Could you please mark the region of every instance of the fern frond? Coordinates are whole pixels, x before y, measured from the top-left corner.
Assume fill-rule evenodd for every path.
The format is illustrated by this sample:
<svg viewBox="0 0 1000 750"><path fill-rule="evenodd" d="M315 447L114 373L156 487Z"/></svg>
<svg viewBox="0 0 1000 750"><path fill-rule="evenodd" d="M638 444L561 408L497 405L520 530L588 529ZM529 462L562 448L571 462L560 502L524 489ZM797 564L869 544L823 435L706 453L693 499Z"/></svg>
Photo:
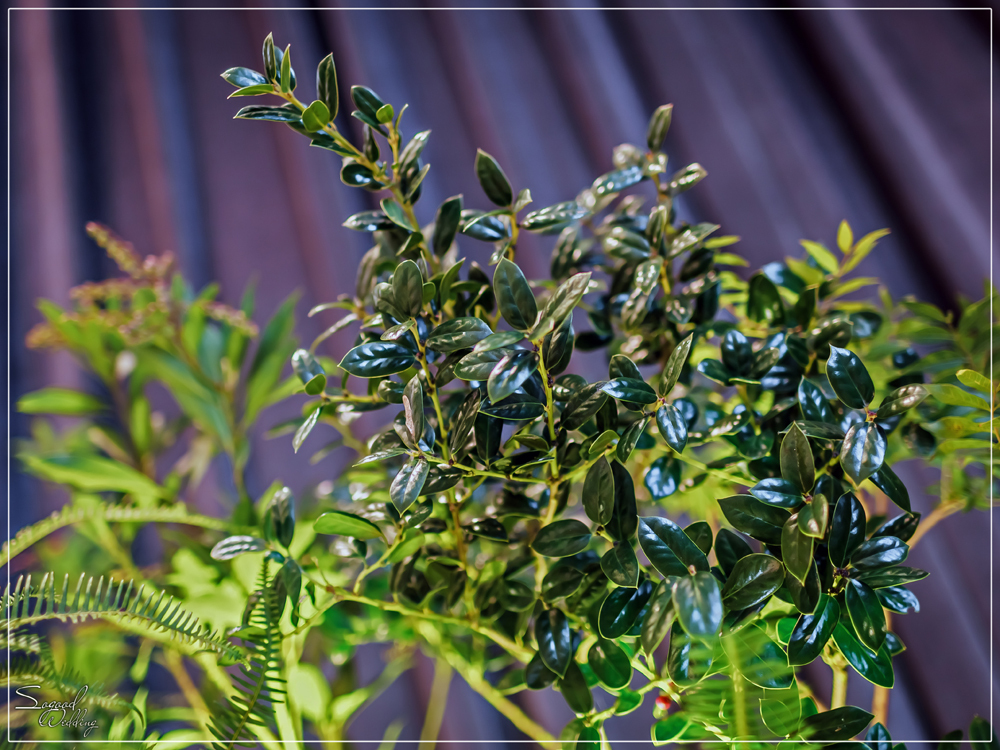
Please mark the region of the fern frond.
<svg viewBox="0 0 1000 750"><path fill-rule="evenodd" d="M0 551L0 563L6 563L45 537L65 527L90 520L98 519L116 523L128 522L143 523L176 523L229 532L236 534L246 530L222 520L188 512L184 504L178 503L172 506L149 508L141 508L128 505L98 505L91 507L68 505L37 522L18 531L14 538L4 543Z"/></svg>
<svg viewBox="0 0 1000 750"><path fill-rule="evenodd" d="M236 747L255 747L258 743L251 727L272 725L274 718L274 705L282 700L284 680L280 677L281 665L280 650L282 638L279 622L284 606L285 593L277 591L269 572L269 561L265 558L262 564L257 590L250 595L243 625L239 633L250 652L249 663L241 663L239 674L232 676L236 693L213 718L211 730L218 740L213 746L219 750L231 750Z"/></svg>
<svg viewBox="0 0 1000 750"><path fill-rule="evenodd" d="M146 591L146 583L135 589L135 582L122 580L117 583L113 580L81 574L72 590L67 573L58 592L54 574L46 573L37 587L32 586L32 574L18 577L12 592L8 586L3 595L4 618L0 620L0 628L16 629L54 619L66 622L76 622L97 617L126 626L138 624L150 631L168 634L171 639L193 645L201 650L210 650L232 661L243 659L241 651L186 610L175 599L164 592Z"/></svg>

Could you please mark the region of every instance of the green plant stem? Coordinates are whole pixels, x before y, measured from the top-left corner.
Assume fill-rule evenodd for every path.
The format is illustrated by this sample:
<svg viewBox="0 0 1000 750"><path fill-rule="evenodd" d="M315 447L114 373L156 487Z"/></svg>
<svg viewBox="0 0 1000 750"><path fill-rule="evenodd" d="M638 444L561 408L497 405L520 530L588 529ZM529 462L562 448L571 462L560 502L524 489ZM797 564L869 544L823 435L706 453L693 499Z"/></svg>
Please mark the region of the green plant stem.
<svg viewBox="0 0 1000 750"><path fill-rule="evenodd" d="M452 667L445 659L438 657L435 661L435 667L434 676L427 705L424 722L421 732L419 750L434 750L443 722L453 671Z"/></svg>
<svg viewBox="0 0 1000 750"><path fill-rule="evenodd" d="M848 674L846 665L842 659L831 665L833 672L833 680L831 694L831 701L830 708L833 709L843 707L846 703L846 698L848 682Z"/></svg>
<svg viewBox="0 0 1000 750"><path fill-rule="evenodd" d="M529 717L516 705L504 696L483 677L482 670L468 663L447 645L446 641L442 639L440 632L426 623L419 623L416 628L423 638L460 674L470 687L478 693L525 734L540 743L551 743L557 740Z"/></svg>

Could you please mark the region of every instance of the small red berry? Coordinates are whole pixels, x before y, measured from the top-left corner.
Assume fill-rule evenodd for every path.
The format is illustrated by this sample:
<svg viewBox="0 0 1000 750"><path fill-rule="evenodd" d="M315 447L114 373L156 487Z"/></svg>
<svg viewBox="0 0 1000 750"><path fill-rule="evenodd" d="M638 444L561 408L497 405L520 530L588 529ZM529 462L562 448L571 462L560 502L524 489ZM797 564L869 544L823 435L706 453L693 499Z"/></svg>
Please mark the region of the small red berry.
<svg viewBox="0 0 1000 750"><path fill-rule="evenodd" d="M661 711L667 711L672 704L672 702L669 696L665 694L660 694L656 699L656 708Z"/></svg>

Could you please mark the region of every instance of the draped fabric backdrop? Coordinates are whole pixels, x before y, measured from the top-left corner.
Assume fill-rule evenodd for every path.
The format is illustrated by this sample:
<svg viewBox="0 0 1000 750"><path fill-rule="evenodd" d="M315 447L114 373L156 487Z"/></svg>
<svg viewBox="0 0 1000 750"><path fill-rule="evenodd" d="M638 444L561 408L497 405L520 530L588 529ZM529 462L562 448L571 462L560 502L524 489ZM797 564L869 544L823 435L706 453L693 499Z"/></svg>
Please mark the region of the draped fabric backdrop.
<svg viewBox="0 0 1000 750"><path fill-rule="evenodd" d="M277 124L233 121L237 107L219 73L234 64L259 67L260 42L270 30L281 45L291 43L303 88L311 91L314 64L333 50L346 111L349 84L364 83L398 106L408 101L407 130L433 130L425 157L432 165L418 212L422 222L443 198L463 192L468 206L486 206L472 169L477 146L496 156L516 187L529 186L538 207L569 199L610 166L611 149L623 141L642 143L648 114L662 102L676 104L667 149L675 166L698 160L710 173L681 206L688 217L720 223L754 267L799 251L800 237L832 242L841 217L862 233L887 225L893 232L861 270L884 280L895 297L911 293L949 308L961 294L978 299L990 269L991 12L987 10L628 10L596 7L583 10L347 10L304 8L211 10L15 10L10 12L10 347L11 399L44 385L87 386L73 362L64 356L25 351L24 334L40 318L33 305L39 296L67 303L69 286L114 272L82 230L87 219L108 223L145 253L172 250L197 288L215 280L231 304L255 278L262 321L292 289L301 289L299 335L308 342L330 322L303 316L307 308L351 290L367 237L340 227L346 215L372 207L372 197L338 182L339 159ZM897 659L897 685L890 702L889 727L896 740L936 739L991 709L990 525L985 514L949 517L909 558L934 574L916 587L923 611L893 619L909 650ZM250 469L251 495L282 477L306 503L319 482L336 476L350 456L342 450L314 467L284 439L259 437ZM417 737L432 673L429 662L399 680L350 730L355 739L377 739L392 716L406 718L405 739ZM518 738L517 731L456 679L441 739ZM61 504L64 495L19 473L14 466L11 487L11 532ZM546 690L519 698L531 714L556 733L571 718L562 698ZM222 469L208 475L196 500L210 512L226 512L234 495ZM517 256L530 277L546 275L551 238L525 237ZM904 474L919 512L933 503L922 489L937 478L911 463ZM648 741L648 721L612 720L610 737ZM872 686L852 675L850 702L868 706ZM346 352L354 334L347 331L326 342L324 354ZM484 264L489 251L474 240L463 240L463 254ZM361 124L342 114L338 123L358 140ZM29 420L12 414L12 435L26 435ZM603 361L582 359L583 375L604 371ZM822 665L812 673L823 695L830 674ZM275 424L295 408L270 410L265 421ZM363 655L373 674L381 653L374 647Z"/></svg>

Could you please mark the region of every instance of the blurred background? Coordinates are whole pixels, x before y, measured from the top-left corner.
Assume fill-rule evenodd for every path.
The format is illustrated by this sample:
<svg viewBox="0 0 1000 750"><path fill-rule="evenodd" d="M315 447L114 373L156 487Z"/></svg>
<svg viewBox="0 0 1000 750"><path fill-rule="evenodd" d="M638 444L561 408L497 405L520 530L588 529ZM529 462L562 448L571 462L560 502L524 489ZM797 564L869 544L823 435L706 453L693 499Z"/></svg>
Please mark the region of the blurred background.
<svg viewBox="0 0 1000 750"><path fill-rule="evenodd" d="M239 105L218 73L237 64L260 69L260 43L269 31L282 47L290 42L304 100L312 99L314 66L329 50L335 54L343 101L338 124L359 143L362 124L346 116L349 85L363 82L397 107L407 102L406 131L433 130L424 158L432 164L417 211L422 222L444 198L463 192L466 207L488 208L472 170L477 146L496 156L516 189L530 186L537 208L570 198L611 166L611 148L622 142L643 143L648 115L662 102L676 105L666 148L675 167L700 161L710 176L686 197L683 212L744 238L736 247L755 267L799 252L800 237L833 243L838 222L847 217L857 235L886 226L893 231L861 271L882 278L895 297L911 294L949 309L959 297L980 298L991 268L991 12L988 8L916 10L628 10L596 7L583 10L317 10L312 8L204 10L14 10L10 11L10 398L46 385L85 385L72 359L24 349L24 333L40 319L34 301L42 296L66 305L70 286L115 272L102 253L82 232L86 220L105 222L145 254L172 250L195 287L219 281L222 300L235 304L252 279L258 283L258 321L264 320L291 291L301 289L299 335L309 342L330 323L304 314L311 306L350 291L368 237L340 226L346 215L373 207L372 196L339 183L340 159L280 125L232 120ZM991 526L983 515L949 517L913 552L910 563L934 572L916 587L923 611L893 620L909 651L896 659L897 684L890 701L889 728L895 741L934 739L992 711ZM252 496L281 476L302 496L349 460L345 450L312 467L305 454L294 458L288 438L269 441L260 435L249 475ZM356 739L378 739L390 717L408 719L404 739L418 734L433 669L429 662L406 675L350 731ZM441 740L518 738L516 730L455 678ZM63 496L12 468L10 533L63 503ZM571 717L561 697L545 692L522 695L527 711L556 734ZM517 257L530 278L546 275L552 238L524 238ZM224 471L205 480L199 493L206 507L222 513L232 502ZM937 479L911 463L905 476L917 511L933 503L921 489ZM648 740L648 721L616 719L608 727L612 738ZM868 706L871 686L852 673L849 702ZM490 248L466 237L462 253L485 265ZM340 357L355 333L330 338L322 352ZM12 412L12 437L26 435L29 420ZM281 421L277 408L263 422Z"/></svg>

